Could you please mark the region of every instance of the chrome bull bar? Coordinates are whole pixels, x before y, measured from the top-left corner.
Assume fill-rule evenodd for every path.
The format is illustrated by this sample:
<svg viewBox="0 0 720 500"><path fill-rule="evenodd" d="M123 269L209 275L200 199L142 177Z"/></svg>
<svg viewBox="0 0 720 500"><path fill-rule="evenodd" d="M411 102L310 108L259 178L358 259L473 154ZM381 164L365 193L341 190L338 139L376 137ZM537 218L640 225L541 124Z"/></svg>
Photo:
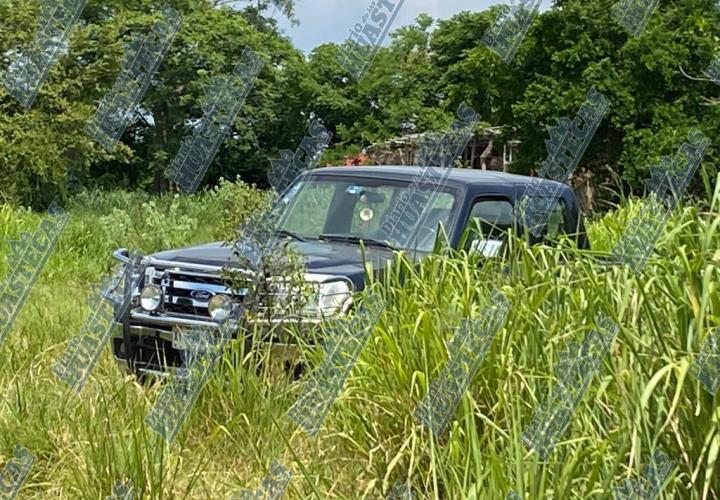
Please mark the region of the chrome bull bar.
<svg viewBox="0 0 720 500"><path fill-rule="evenodd" d="M135 357L131 335L157 337L171 340L174 328L208 328L214 331L219 329L220 325L210 319L185 317L171 313L153 313L147 312L136 306L131 306L126 310L121 322L123 343L125 346L127 359L121 359L116 356L116 361L121 367L135 371ZM157 267L181 273L185 271L217 276L221 276L224 270L229 269L251 276L255 275L254 271L232 268L233 262L228 260L228 266L224 266L163 260L148 256L143 259L147 268ZM234 333L232 337L238 337L243 322L259 325L265 328L272 329L282 323L290 323L314 330L328 318L318 317L287 316L270 318L266 316L249 315L235 321L229 325ZM123 263L130 263L130 252L123 247L112 252L112 257ZM136 370L154 376L167 376L168 372L158 370L139 365ZM274 348L296 348L294 344L285 344L282 340L263 341ZM345 316L352 307L352 296L342 307L338 316ZM313 281L317 283L329 279L337 279L337 276L315 275ZM169 365L165 370L174 371Z"/></svg>

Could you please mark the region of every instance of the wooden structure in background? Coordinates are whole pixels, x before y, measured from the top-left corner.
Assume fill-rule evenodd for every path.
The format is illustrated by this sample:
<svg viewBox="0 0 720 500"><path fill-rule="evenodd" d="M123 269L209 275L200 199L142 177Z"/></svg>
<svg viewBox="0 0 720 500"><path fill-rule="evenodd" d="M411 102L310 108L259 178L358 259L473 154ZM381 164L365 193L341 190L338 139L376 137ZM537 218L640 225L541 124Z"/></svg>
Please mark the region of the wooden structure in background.
<svg viewBox="0 0 720 500"><path fill-rule="evenodd" d="M500 138L501 134L501 127L490 127L485 129L483 134L476 134L471 138L461 156L462 165L466 168L501 171L508 171L520 141L512 141L502 142ZM389 165L414 165L418 163L419 145L422 141L433 136L428 133L412 134L369 146L364 151L364 164Z"/></svg>
<svg viewBox="0 0 720 500"><path fill-rule="evenodd" d="M461 156L462 166L466 168L507 172L516 154L520 141L514 140L502 141L502 127L487 127L482 134L477 134L471 138ZM431 139L434 134L428 133L407 135L369 146L356 156L346 158L345 165L418 165L419 146L423 140ZM595 204L595 192L591 173L581 166L569 182L574 189L583 210L586 214L592 212ZM530 175L537 175L537 171L531 171Z"/></svg>

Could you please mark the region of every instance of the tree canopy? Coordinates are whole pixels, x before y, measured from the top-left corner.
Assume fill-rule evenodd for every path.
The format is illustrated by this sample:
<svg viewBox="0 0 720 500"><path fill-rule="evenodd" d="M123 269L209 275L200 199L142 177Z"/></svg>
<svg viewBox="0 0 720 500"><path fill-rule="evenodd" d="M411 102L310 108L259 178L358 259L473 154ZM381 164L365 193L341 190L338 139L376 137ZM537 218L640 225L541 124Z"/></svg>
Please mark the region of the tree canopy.
<svg viewBox="0 0 720 500"><path fill-rule="evenodd" d="M717 144L720 116L717 104L720 87L702 75L715 55L720 29L720 14L713 0L661 1L642 36L636 40L611 17L611 0L563 0L538 15L511 64L507 65L480 41L498 14L499 6L480 12L464 12L441 22L421 14L412 25L396 29L361 82L356 81L334 61L336 52L346 49L342 44L324 43L305 57L280 31L270 14L282 12L294 20L294 2L255 0L240 2L181 0L170 2L183 18L182 26L117 147L109 154L84 133L84 126L119 74L123 46L136 32L146 32L161 13L156 4L147 0L90 2L82 13L82 24L72 32L68 53L53 68L29 111L0 88L0 195L6 200L41 206L81 188L95 186L138 188L160 192L169 188L162 174L202 111L203 87L215 76L229 74L246 46L256 51L266 63L204 179L206 184L239 174L246 181L265 185L269 162L281 149L296 149L312 119L319 119L335 136L325 161L337 161L346 153L400 135L445 128L461 101L470 104L488 124L503 127L504 138L522 141L513 169L524 173L544 160L548 126L561 116L574 117L592 85L610 99L610 107L580 165L600 178L616 172L630 189L641 190L649 165L658 163L660 155L673 154L691 127L696 126ZM0 51L6 68L12 52L29 44L37 28L39 4L0 0ZM710 170L718 151L712 146L703 167Z"/></svg>

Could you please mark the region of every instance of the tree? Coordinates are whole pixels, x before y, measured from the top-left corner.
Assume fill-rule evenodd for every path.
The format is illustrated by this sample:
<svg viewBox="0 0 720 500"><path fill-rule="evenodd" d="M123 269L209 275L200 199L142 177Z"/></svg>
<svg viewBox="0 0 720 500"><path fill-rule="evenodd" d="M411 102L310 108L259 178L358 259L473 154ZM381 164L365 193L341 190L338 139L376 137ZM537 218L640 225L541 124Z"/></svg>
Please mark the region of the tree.
<svg viewBox="0 0 720 500"><path fill-rule="evenodd" d="M366 75L359 82L336 63L336 54L348 49L346 45L326 44L319 47L310 54L309 66L314 78L309 92L312 99L312 112L317 114L336 134L336 149L351 151L363 146L405 134L440 129L451 123L455 109L449 111L438 76L438 72L432 61L429 44L433 22L429 16L420 15L414 25L401 28L392 34L390 46L380 48Z"/></svg>
<svg viewBox="0 0 720 500"><path fill-rule="evenodd" d="M4 152L0 159L0 190L5 199L41 206L53 199L61 199L75 187L96 184L165 189L164 170L178 150L182 138L190 132L190 120L202 117L200 102L204 86L214 76L230 73L246 46L256 51L266 63L231 131L212 164L207 179L245 174L250 181L264 180L264 172L269 169L268 154L295 140L299 142L308 120L301 115L300 100L290 98L296 87L293 78L304 73L305 62L301 53L274 29L257 27L241 12L199 0L181 0L172 5L183 17L183 24L143 98L135 120L127 129L113 152L108 154L85 134L84 127L103 95L108 92L119 74L123 45L134 33L147 31L160 14L152 1L139 0L130 5L116 0L100 3L90 1L81 15L84 25L75 29L71 36L69 53L54 66L31 110L26 110L0 89L0 146ZM0 4L0 52L22 48L33 39L39 12L37 6L27 4L15 5L3 0Z"/></svg>
<svg viewBox="0 0 720 500"><path fill-rule="evenodd" d="M610 99L610 109L580 163L601 178L606 175L608 168L618 171L629 188L642 190L649 166L658 163L659 156L675 154L691 126L697 126L717 145L719 111L706 105L706 97L716 96L719 88L705 81L692 81L684 76L683 71L699 76L710 62L720 26L720 15L711 0L681 0L674 2L661 2L640 39L635 39L614 21L610 13L610 2L567 0L558 3L555 8L540 15L524 43L514 73L526 84L512 104L512 112L522 143L519 165L525 168L539 163L546 155L544 143L548 136L544 126L553 123L555 117L575 115L589 89L593 85ZM713 149L705 159L708 166L716 156Z"/></svg>

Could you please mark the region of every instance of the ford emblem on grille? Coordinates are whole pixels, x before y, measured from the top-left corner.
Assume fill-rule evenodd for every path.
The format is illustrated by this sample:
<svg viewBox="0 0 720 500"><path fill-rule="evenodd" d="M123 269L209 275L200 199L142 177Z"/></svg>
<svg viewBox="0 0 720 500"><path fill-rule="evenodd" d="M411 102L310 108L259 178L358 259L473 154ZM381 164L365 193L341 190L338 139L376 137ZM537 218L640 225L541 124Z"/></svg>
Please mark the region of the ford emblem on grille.
<svg viewBox="0 0 720 500"><path fill-rule="evenodd" d="M199 290L193 290L190 294L193 299L200 301L208 301L214 294L213 292L208 290L201 289Z"/></svg>

